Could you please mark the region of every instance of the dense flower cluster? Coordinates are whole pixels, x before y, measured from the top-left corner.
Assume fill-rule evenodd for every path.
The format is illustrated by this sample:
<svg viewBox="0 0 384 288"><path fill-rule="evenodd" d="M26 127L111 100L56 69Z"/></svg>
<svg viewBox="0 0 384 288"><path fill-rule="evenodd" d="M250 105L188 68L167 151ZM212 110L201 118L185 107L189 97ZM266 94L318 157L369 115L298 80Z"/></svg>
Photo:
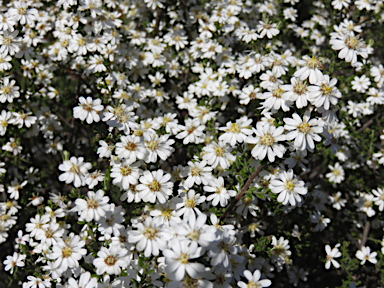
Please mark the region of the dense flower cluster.
<svg viewBox="0 0 384 288"><path fill-rule="evenodd" d="M80 0L34 1L6 1L0 10L0 180L4 200L0 204L0 243L8 247L1 255L4 268L11 276L9 284L21 287L202 287L277 287L311 282L311 287L364 284L374 288L383 281L378 272L384 265L383 215L384 205L384 152L382 148L384 137L384 72L382 50L384 41L379 32L384 21L384 0L267 1L231 0L217 1L115 0ZM329 276L329 285L316 283L318 276L325 278Z"/></svg>

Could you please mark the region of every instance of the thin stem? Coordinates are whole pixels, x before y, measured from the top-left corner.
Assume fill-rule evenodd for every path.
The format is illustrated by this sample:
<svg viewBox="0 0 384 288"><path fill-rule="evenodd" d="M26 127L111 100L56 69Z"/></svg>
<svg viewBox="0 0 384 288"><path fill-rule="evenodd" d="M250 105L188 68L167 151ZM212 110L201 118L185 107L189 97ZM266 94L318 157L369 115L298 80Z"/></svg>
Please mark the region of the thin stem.
<svg viewBox="0 0 384 288"><path fill-rule="evenodd" d="M240 192L236 197L231 203L226 210L224 214L220 217L220 221L223 221L228 215L237 203L242 197L249 187L252 182L260 172L263 167L261 164L253 173L249 178L246 183L243 187Z"/></svg>
<svg viewBox="0 0 384 288"><path fill-rule="evenodd" d="M370 228L370 221L367 220L365 224L363 232L363 236L359 246L359 249L361 249L365 244L367 240Z"/></svg>

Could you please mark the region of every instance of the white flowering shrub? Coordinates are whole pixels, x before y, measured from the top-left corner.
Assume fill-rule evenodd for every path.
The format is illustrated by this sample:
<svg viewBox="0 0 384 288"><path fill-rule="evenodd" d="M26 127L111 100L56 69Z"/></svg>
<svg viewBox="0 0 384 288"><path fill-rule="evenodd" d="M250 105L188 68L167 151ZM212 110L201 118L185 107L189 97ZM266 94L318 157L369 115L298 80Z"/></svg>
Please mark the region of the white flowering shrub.
<svg viewBox="0 0 384 288"><path fill-rule="evenodd" d="M184 0L70 0L48 1L0 1L0 193L1 287L43 288L48 287L94 288L109 287L227 288L234 287L384 287L384 129L384 33L384 0L265 0L220 0L216 1Z"/></svg>

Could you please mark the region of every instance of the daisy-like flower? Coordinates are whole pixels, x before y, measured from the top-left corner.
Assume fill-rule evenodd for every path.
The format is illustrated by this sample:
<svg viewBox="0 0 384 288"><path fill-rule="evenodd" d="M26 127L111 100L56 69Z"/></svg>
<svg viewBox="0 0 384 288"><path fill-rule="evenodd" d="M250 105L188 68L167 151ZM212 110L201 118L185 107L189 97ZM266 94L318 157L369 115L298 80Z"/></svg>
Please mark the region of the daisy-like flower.
<svg viewBox="0 0 384 288"><path fill-rule="evenodd" d="M341 183L344 180L345 176L344 170L342 166L341 166L338 161L334 166L330 165L327 167L332 171L325 175L328 179L331 182L337 184Z"/></svg>
<svg viewBox="0 0 384 288"><path fill-rule="evenodd" d="M64 181L68 184L72 182L74 182L74 186L77 188L86 185L86 176L88 176L88 170L92 168L92 164L88 162L83 162L85 158L81 157L77 158L73 156L68 160L64 161L63 163L58 166L59 170L66 172L62 174L58 177L60 181Z"/></svg>
<svg viewBox="0 0 384 288"><path fill-rule="evenodd" d="M94 100L90 97L85 98L80 96L79 101L79 106L74 107L73 110L73 114L74 118L78 118L83 121L86 120L87 123L90 124L93 122L99 122L100 118L99 114L104 108L102 104L101 106L101 99L96 99Z"/></svg>
<svg viewBox="0 0 384 288"><path fill-rule="evenodd" d="M34 124L36 123L37 117L35 116L31 116L32 114L32 112L26 112L28 113L20 112L12 112L13 118L8 122L14 125L18 125L18 128L22 128L24 124L27 128L29 128Z"/></svg>
<svg viewBox="0 0 384 288"><path fill-rule="evenodd" d="M135 248L139 251L144 251L144 256L148 257L151 255L158 256L160 250L163 250L167 248L166 241L170 239L173 236L170 233L162 231L162 227L160 219L158 217L154 218L148 216L143 223L137 223L137 230L132 230L128 231L128 243L137 243Z"/></svg>
<svg viewBox="0 0 384 288"><path fill-rule="evenodd" d="M131 135L127 135L129 136L122 136L120 139L121 142L116 143L116 151L115 151L117 155L120 159L126 159L130 161L132 163L136 161L138 159L143 160L146 156L146 150L142 141L140 137Z"/></svg>
<svg viewBox="0 0 384 288"><path fill-rule="evenodd" d="M321 120L313 119L310 120L310 112L306 111L302 119L297 113L293 113L292 118L284 118L285 125L284 129L291 131L286 134L286 140L291 140L295 139L294 144L295 147L300 150L304 150L306 149L311 150L315 148L314 141L321 141L321 136L317 134L323 133L323 123Z"/></svg>
<svg viewBox="0 0 384 288"><path fill-rule="evenodd" d="M228 143L232 146L236 146L236 143L240 143L244 142L245 139L252 134L252 130L250 128L250 124L252 123L252 119L249 119L245 116L238 119L237 119L235 123L229 122L226 123L226 127L220 127L219 130L224 131L226 132L219 137L219 141L221 141L225 144Z"/></svg>
<svg viewBox="0 0 384 288"><path fill-rule="evenodd" d="M311 222L316 224L315 228L314 226L314 231L321 231L325 229L331 221L329 218L325 218L319 211L313 211L313 214L310 215Z"/></svg>
<svg viewBox="0 0 384 288"><path fill-rule="evenodd" d="M96 186L99 182L104 180L105 174L98 170L95 171L89 174L85 181L88 186L89 189L91 189Z"/></svg>
<svg viewBox="0 0 384 288"><path fill-rule="evenodd" d="M309 83L314 84L321 80L322 80L323 76L322 72L319 70L322 70L322 65L320 60L314 57L310 58L310 57L306 55L301 58L304 60L300 60L298 64L304 67L302 67L294 73L294 77L300 78L300 80L304 80L308 78L309 78Z"/></svg>
<svg viewBox="0 0 384 288"><path fill-rule="evenodd" d="M277 201L282 203L284 205L288 204L288 201L292 206L296 206L296 202L301 202L302 199L300 195L304 195L307 194L307 188L303 186L306 184L302 181L297 179L294 175L292 168L287 171L283 171L279 173L277 177L270 181L269 186L272 192L279 195Z"/></svg>
<svg viewBox="0 0 384 288"><path fill-rule="evenodd" d="M203 142L204 131L205 129L205 125L202 125L199 119L189 119L189 117L186 121L185 126L182 126L182 131L176 135L177 140L178 139L183 139L183 144L193 143L197 144Z"/></svg>
<svg viewBox="0 0 384 288"><path fill-rule="evenodd" d="M257 26L257 31L259 34L259 38L263 38L266 36L270 39L277 35L280 31L276 28L278 24L274 23L266 23L262 21L259 21L259 23Z"/></svg>
<svg viewBox="0 0 384 288"><path fill-rule="evenodd" d="M43 279L32 276L27 276L27 278L28 282L24 282L23 284L23 288L44 288L51 287L51 282L47 279ZM72 286L70 287L74 287L76 286Z"/></svg>
<svg viewBox="0 0 384 288"><path fill-rule="evenodd" d="M154 135L144 134L144 144L147 150L147 154L146 161L148 163L152 162L156 162L158 157L163 160L165 160L174 152L174 148L171 146L176 142L172 139L168 139L170 135L163 135L159 137L160 136Z"/></svg>
<svg viewBox="0 0 384 288"><path fill-rule="evenodd" d="M377 252L372 252L371 254L371 250L370 247L366 246L362 246L360 250L357 251L355 256L360 260L361 260L361 265L364 265L367 260L373 264L376 264L377 262L376 255L377 257Z"/></svg>
<svg viewBox="0 0 384 288"><path fill-rule="evenodd" d="M278 271L282 271L283 265L286 263L286 259L293 253L289 250L290 247L289 242L290 241L281 236L278 240L275 236L272 236L272 243L273 247L271 250L272 256L271 260L276 266Z"/></svg>
<svg viewBox="0 0 384 288"><path fill-rule="evenodd" d="M324 75L323 79L316 84L318 85L308 87L309 92L309 100L312 104L318 108L322 106L325 110L329 110L330 104L335 105L337 104L338 100L342 96L340 91L335 87L337 80L336 78L330 79L328 75Z"/></svg>
<svg viewBox="0 0 384 288"><path fill-rule="evenodd" d="M341 210L345 205L347 201L348 200L344 199L341 198L342 194L339 190L336 194L328 196L328 199L329 201L332 205L332 207L338 210Z"/></svg>
<svg viewBox="0 0 384 288"><path fill-rule="evenodd" d="M357 55L361 55L364 59L368 57L368 50L366 46L362 40L357 36L355 36L353 31L346 33L342 33L340 30L339 33L331 33L331 39L329 43L333 45L330 47L334 50L340 50L337 56L341 59L345 59L345 61L350 62L353 66L357 61Z"/></svg>
<svg viewBox="0 0 384 288"><path fill-rule="evenodd" d="M2 110L0 116L0 136L4 136L8 126L9 123L10 125L10 120L12 116L12 113L8 111Z"/></svg>
<svg viewBox="0 0 384 288"><path fill-rule="evenodd" d="M275 84L277 85L271 85L266 88L270 91L260 94L259 98L261 99L265 99L265 101L261 103L265 109L264 111L269 111L270 109L274 113L281 109L286 112L290 110L291 102L282 98L285 92L279 84Z"/></svg>
<svg viewBox="0 0 384 288"><path fill-rule="evenodd" d="M238 287L243 288L255 287L256 288L268 287L273 283L268 279L264 279L260 280L261 276L261 272L259 270L255 270L253 274L248 270L245 270L243 273L245 277L248 281L248 284L247 284L242 281L238 281L237 283Z"/></svg>
<svg viewBox="0 0 384 288"><path fill-rule="evenodd" d="M307 106L309 93L308 86L306 83L295 77L292 77L290 81L291 81L291 84L283 85L280 87L285 91L282 97L285 100L291 101L295 101L296 105L296 107L300 109Z"/></svg>
<svg viewBox="0 0 384 288"><path fill-rule="evenodd" d="M330 268L331 264L336 268L340 268L340 264L333 258L337 258L341 256L341 251L340 253L338 247L340 247L340 244L338 244L333 248L331 249L330 245L326 245L325 248L326 254L326 261L325 268L328 269Z"/></svg>
<svg viewBox="0 0 384 288"><path fill-rule="evenodd" d="M130 262L130 257L126 255L128 254L128 250L119 246L115 245L111 245L109 249L105 247L101 247L97 254L97 258L93 260L93 265L96 266L96 274L101 275L105 272L110 275L112 274L119 275L121 274L121 268L127 268Z"/></svg>
<svg viewBox="0 0 384 288"><path fill-rule="evenodd" d="M24 261L26 257L26 255L23 255L16 252L14 252L12 256L7 256L6 260L3 261L5 271L9 271L10 269L10 273L13 274L15 266L16 267L24 267L25 265Z"/></svg>
<svg viewBox="0 0 384 288"><path fill-rule="evenodd" d="M0 35L0 53L1 53L6 56L7 55L13 56L15 54L20 51L20 48L22 45L18 36L17 38L19 31L15 30L16 31L11 32L7 30L3 32L3 35Z"/></svg>
<svg viewBox="0 0 384 288"><path fill-rule="evenodd" d="M115 161L113 162L113 166L111 170L111 176L113 179L113 184L116 185L125 190L129 189L130 185L136 185L140 176L142 172L142 170L138 168L142 165L141 161L134 163L128 159L126 159L121 161Z"/></svg>
<svg viewBox="0 0 384 288"><path fill-rule="evenodd" d="M238 96L240 100L240 104L247 105L248 105L250 101L254 100L259 98L260 94L260 88L256 87L255 87L252 85L247 85L242 89L242 93Z"/></svg>
<svg viewBox="0 0 384 288"><path fill-rule="evenodd" d="M219 178L211 180L209 185L204 186L204 191L214 194L209 195L207 198L208 201L212 201L212 206L216 206L220 203L221 207L225 207L228 203L230 198L236 196L236 191L232 190L228 190L225 188L224 181L223 177L219 177Z"/></svg>
<svg viewBox="0 0 384 288"><path fill-rule="evenodd" d="M8 55L3 55L1 52L0 55L0 71L2 72L6 70L10 70L12 68L12 64L10 62L12 61L12 57Z"/></svg>
<svg viewBox="0 0 384 288"><path fill-rule="evenodd" d="M334 8L334 9L341 10L344 8L348 8L350 1L351 0L333 0L331 4Z"/></svg>
<svg viewBox="0 0 384 288"><path fill-rule="evenodd" d="M236 157L230 153L231 149L226 145L222 143L221 142L217 143L213 141L209 145L204 147L203 150L205 152L203 156L203 160L207 162L207 164L212 166L212 168L217 168L215 167L219 166L223 169L226 169L230 167L231 163L235 161Z"/></svg>
<svg viewBox="0 0 384 288"><path fill-rule="evenodd" d="M3 78L3 82L1 86L0 87L0 102L3 103L7 102L12 103L14 98L18 98L20 96L19 87L17 86L15 86L16 81L12 79L11 81L9 78Z"/></svg>
<svg viewBox="0 0 384 288"><path fill-rule="evenodd" d="M87 69L93 73L102 72L107 70L106 66L103 64L104 60L104 59L102 56L98 55L91 55L89 60Z"/></svg>
<svg viewBox="0 0 384 288"><path fill-rule="evenodd" d="M362 75L361 77L355 76L353 81L351 81L352 87L352 89L358 91L356 92L364 93L368 88L371 83L369 79L366 75Z"/></svg>
<svg viewBox="0 0 384 288"><path fill-rule="evenodd" d="M205 202L206 198L205 196L201 196L201 195L195 192L196 191L192 189L187 192L186 190L180 193L180 197L182 201L178 203L176 203L175 207L177 216L182 216L183 214L184 220L192 221L194 221L190 219L194 219L202 213L197 206L202 203Z"/></svg>
<svg viewBox="0 0 384 288"><path fill-rule="evenodd" d="M87 250L83 248L86 241L80 240L80 236L71 233L65 241L60 238L58 239L58 243L52 247L52 253L48 254L48 258L55 261L53 267L63 272L67 270L67 268L77 268L79 265L78 261L87 253Z"/></svg>
<svg viewBox="0 0 384 288"><path fill-rule="evenodd" d="M196 278L205 271L204 265L199 263L189 261L190 259L194 259L200 257L204 252L202 247L198 247L195 245L189 245L189 241L186 240L182 241L176 239L169 244L170 249L164 250L163 254L165 257L165 271L170 279L174 280L179 281L183 279L186 273L192 278Z"/></svg>
<svg viewBox="0 0 384 288"><path fill-rule="evenodd" d="M36 18L35 15L39 12L34 8L28 9L28 5L30 5L25 2L17 1L12 4L16 7L14 7L10 8L7 13L12 19L13 21L17 22L19 21L21 25L27 24L29 25L33 25Z"/></svg>
<svg viewBox="0 0 384 288"><path fill-rule="evenodd" d="M204 161L199 162L195 162L189 161L188 164L189 167L185 167L180 173L182 177L189 177L183 182L183 186L188 189L189 188L190 188L195 184L200 185L201 183L205 185L207 185L212 178L212 167L206 166L206 161L202 160Z"/></svg>
<svg viewBox="0 0 384 288"><path fill-rule="evenodd" d="M384 209L384 190L381 188L376 188L378 189L373 189L372 192L376 197L373 198L373 201L374 199L376 205L379 206L379 211L383 211Z"/></svg>
<svg viewBox="0 0 384 288"><path fill-rule="evenodd" d="M170 181L171 177L170 173L165 173L160 168L159 170L150 172L151 171L144 171L143 176L139 178L140 184L135 187L139 191L139 196L143 201L148 202L154 203L157 201L161 204L165 203L170 195L172 195L173 191L173 182Z"/></svg>
<svg viewBox="0 0 384 288"><path fill-rule="evenodd" d="M372 66L370 70L370 74L373 78L374 76L374 81L376 82L378 87L380 88L383 86L384 80L384 67L381 63L379 66Z"/></svg>
<svg viewBox="0 0 384 288"><path fill-rule="evenodd" d="M245 142L252 144L256 144L251 153L255 159L262 160L268 155L268 159L271 163L275 161L275 156L282 158L286 150L282 144L277 144L277 142L285 140L285 135L283 135L284 129L283 127L276 127L266 122L258 122L255 129L256 137L248 137Z"/></svg>
<svg viewBox="0 0 384 288"><path fill-rule="evenodd" d="M92 191L88 191L86 199L79 199L81 198L76 199L75 204L76 206L70 212L78 212L80 219L89 222L93 220L99 221L101 217L105 216L106 213L109 209L109 203L108 205L109 197L104 195L104 191L99 189L96 193Z"/></svg>
<svg viewBox="0 0 384 288"><path fill-rule="evenodd" d="M88 271L81 274L79 280L77 281L73 278L72 277L68 279L68 284L69 284L71 288L94 288L98 286L97 279L97 278L91 277L90 271L89 273Z"/></svg>

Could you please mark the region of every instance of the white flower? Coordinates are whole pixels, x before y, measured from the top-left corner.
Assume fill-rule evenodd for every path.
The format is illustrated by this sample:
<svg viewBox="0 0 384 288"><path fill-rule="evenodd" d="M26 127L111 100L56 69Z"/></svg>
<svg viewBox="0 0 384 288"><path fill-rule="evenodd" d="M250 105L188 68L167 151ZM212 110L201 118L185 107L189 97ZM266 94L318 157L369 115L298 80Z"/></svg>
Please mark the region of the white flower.
<svg viewBox="0 0 384 288"><path fill-rule="evenodd" d="M195 184L199 185L202 184L207 185L212 178L212 167L206 166L206 161L202 160L204 161L198 162L196 162L188 161L188 166L190 167L185 167L181 172L181 176L184 177L188 176L188 177L183 183L184 187L188 189L189 188L190 188Z"/></svg>
<svg viewBox="0 0 384 288"><path fill-rule="evenodd" d="M77 158L73 156L68 160L64 161L63 163L58 166L59 170L66 172L62 174L58 177L60 181L64 181L68 184L72 182L74 182L74 186L77 188L86 185L86 184L85 180L88 175L88 170L92 168L92 164L88 162L83 162L85 158L81 157Z"/></svg>
<svg viewBox="0 0 384 288"><path fill-rule="evenodd" d="M10 79L6 77L6 78L1 79L4 81L0 87L0 102L3 103L7 102L12 103L14 98L18 98L20 95L19 88L20 87L16 86L15 87L16 81L12 79L10 82Z"/></svg>
<svg viewBox="0 0 384 288"><path fill-rule="evenodd" d="M6 271L10 270L10 273L13 274L15 266L16 267L24 267L25 265L24 260L25 262L26 255L20 254L16 252L14 252L12 256L7 256L6 260L3 261L4 267L5 265L4 270Z"/></svg>
<svg viewBox="0 0 384 288"><path fill-rule="evenodd" d="M99 182L104 180L105 174L98 170L89 174L85 181L88 186L89 189L91 189L96 186Z"/></svg>
<svg viewBox="0 0 384 288"><path fill-rule="evenodd" d="M247 143L256 144L251 153L254 158L259 160L263 160L267 155L270 162L275 162L275 156L282 158L286 150L282 144L277 144L278 141L284 141L287 136L283 135L284 129L282 126L277 128L273 126L266 122L258 122L254 131L256 133L256 137L249 137L244 141Z"/></svg>
<svg viewBox="0 0 384 288"><path fill-rule="evenodd" d="M194 221L190 219L194 219L202 213L197 206L202 203L205 202L206 198L205 196L202 196L191 189L191 190L183 192L180 193L180 198L183 200L178 203L176 203L175 208L177 210L176 215L178 216L182 216L183 214L184 220L190 221Z"/></svg>
<svg viewBox="0 0 384 288"><path fill-rule="evenodd" d="M330 165L327 167L332 171L325 175L328 179L331 182L337 184L341 183L344 180L345 176L343 167L337 162L334 166Z"/></svg>
<svg viewBox="0 0 384 288"><path fill-rule="evenodd" d="M204 265L199 263L189 261L190 259L194 259L202 256L203 252L202 247L198 247L193 245L189 245L189 241L186 240L182 241L176 240L170 242L169 245L170 249L164 250L163 254L165 257L165 271L170 279L174 280L179 281L183 279L186 272L192 278L196 278L205 271Z"/></svg>
<svg viewBox="0 0 384 288"><path fill-rule="evenodd" d="M356 92L364 93L368 88L371 83L369 79L366 75L362 75L361 77L355 76L353 81L351 81L352 87L352 89L358 91Z"/></svg>
<svg viewBox="0 0 384 288"><path fill-rule="evenodd" d="M275 84L267 87L268 91L261 94L259 96L260 99L265 99L265 101L261 103L265 109L264 111L267 111L272 110L272 113L276 113L279 109L281 109L286 112L290 110L290 107L292 103L290 100L285 100L285 99L281 97L283 96L285 92L280 84Z"/></svg>
<svg viewBox="0 0 384 288"><path fill-rule="evenodd" d="M319 70L322 70L322 65L320 60L315 58L315 57L310 58L310 57L306 55L302 57L304 59L299 61L299 65L304 66L298 70L294 73L294 77L297 77L301 79L299 80L304 80L308 78L309 78L309 83L314 84L321 80L322 80L323 76L322 72Z"/></svg>
<svg viewBox="0 0 384 288"><path fill-rule="evenodd" d="M81 240L79 236L71 233L65 241L60 238L57 244L52 247L52 252L48 256L49 259L55 260L53 267L63 272L67 270L67 268L77 268L79 265L78 261L87 253L87 250L83 248L85 241Z"/></svg>
<svg viewBox="0 0 384 288"><path fill-rule="evenodd" d="M269 187L273 193L279 194L277 201L285 205L289 202L291 205L295 206L297 202L301 202L302 199L300 195L304 195L307 194L307 189L304 185L304 182L297 179L294 175L292 168L287 171L283 171L279 173L277 177L270 181Z"/></svg>
<svg viewBox="0 0 384 288"><path fill-rule="evenodd" d="M68 284L69 284L71 288L93 288L97 287L98 283L97 282L97 278L93 277L91 279L91 275L89 271L82 273L81 274L78 282L73 278L72 277L68 279Z"/></svg>
<svg viewBox="0 0 384 288"><path fill-rule="evenodd" d="M78 198L75 202L75 207L70 212L75 212L77 211L80 217L80 220L84 220L88 222L94 220L98 221L101 217L105 216L106 211L108 211L109 207L108 200L109 202L109 197L104 195L104 191L99 189L96 193L92 191L88 191L87 195L86 200Z"/></svg>
<svg viewBox="0 0 384 288"><path fill-rule="evenodd" d="M336 78L330 79L328 75L324 75L323 79L316 84L316 86L312 86L308 87L309 92L309 100L312 104L318 108L322 106L325 110L329 110L330 104L335 105L337 104L338 100L342 96L340 91L335 87L337 80Z"/></svg>
<svg viewBox="0 0 384 288"><path fill-rule="evenodd" d="M12 154L16 156L17 155L22 151L23 147L19 144L19 140L14 139L16 138L10 137L8 142L0 148L6 151L8 151L12 153Z"/></svg>
<svg viewBox="0 0 384 288"><path fill-rule="evenodd" d="M224 207L228 204L230 197L235 197L237 193L233 190L227 190L224 185L224 181L223 177L216 178L214 178L209 184L204 186L204 191L208 192L213 193L207 197L207 201L212 201L212 206L216 206L220 203L221 207Z"/></svg>
<svg viewBox="0 0 384 288"><path fill-rule="evenodd" d="M232 151L231 150L228 146L221 142L217 143L214 141L209 144L209 145L204 147L203 150L205 152L203 156L203 160L207 162L207 164L212 166L212 168L217 168L215 167L219 166L223 169L226 169L230 167L231 163L235 161L236 157L230 153Z"/></svg>
<svg viewBox="0 0 384 288"><path fill-rule="evenodd" d="M8 31L4 31L2 36L1 34L0 37L0 44L1 44L0 48L0 52L4 55L8 55L12 56L18 52L19 52L22 44L21 45L20 38L16 36L18 35L19 31L18 32L17 30L12 32Z"/></svg>
<svg viewBox="0 0 384 288"><path fill-rule="evenodd" d="M24 282L23 284L23 288L40 288L51 287L51 282L48 280L39 278L32 276L27 276L27 280L29 280L29 282Z"/></svg>
<svg viewBox="0 0 384 288"><path fill-rule="evenodd" d="M226 144L228 142L231 146L235 146L237 142L240 143L244 142L244 141L248 136L252 134L252 130L250 128L250 124L252 123L252 119L248 119L247 117L243 117L239 119L237 119L235 123L229 122L226 123L226 127L220 127L219 130L224 131L226 132L219 137L219 141L221 141Z"/></svg>
<svg viewBox="0 0 384 288"><path fill-rule="evenodd" d="M10 120L12 116L12 113L8 111L4 110L2 110L0 116L0 136L4 136L8 126L11 122Z"/></svg>
<svg viewBox="0 0 384 288"><path fill-rule="evenodd" d="M107 70L106 66L103 64L104 60L102 56L98 55L91 55L89 60L87 69L91 71L93 73L102 72Z"/></svg>
<svg viewBox="0 0 384 288"><path fill-rule="evenodd" d="M373 188L372 193L377 197L375 197L372 199L376 202L374 203L379 206L379 211L383 211L384 209L384 190L381 188L377 188L376 190L374 189Z"/></svg>
<svg viewBox="0 0 384 288"><path fill-rule="evenodd" d="M377 254L377 252L372 252L371 254L371 250L370 247L366 246L362 246L360 250L357 251L355 256L360 260L361 260L361 265L364 265L367 260L373 264L376 264L377 262L376 258Z"/></svg>
<svg viewBox="0 0 384 288"><path fill-rule="evenodd" d="M357 36L355 36L353 31L346 33L339 31L339 33L331 33L331 39L329 43L332 44L332 50L340 50L337 56L341 59L345 59L345 61L350 62L353 66L357 61L357 55L361 55L364 59L368 57L368 51L363 41Z"/></svg>
<svg viewBox="0 0 384 288"><path fill-rule="evenodd" d="M170 182L171 176L170 174L164 172L163 170L159 169L160 170L149 172L151 171L144 171L143 176L139 178L140 184L135 187L139 191L139 196L143 201L148 202L154 203L157 201L162 204L166 202L168 198L173 192L173 182Z"/></svg>
<svg viewBox="0 0 384 288"><path fill-rule="evenodd" d="M203 132L205 129L205 125L202 125L199 119L189 119L189 118L185 120L186 124L185 126L182 126L182 131L176 135L177 140L178 139L183 139L183 144L193 143L198 144L204 141L203 138L204 134Z"/></svg>
<svg viewBox="0 0 384 288"><path fill-rule="evenodd" d="M158 157L164 161L174 152L174 148L171 146L176 142L172 139L168 139L170 135L164 135L160 136L154 135L151 136L147 134L144 134L144 144L147 150L147 155L146 159L145 159L147 163L154 162L156 162Z"/></svg>
<svg viewBox="0 0 384 288"><path fill-rule="evenodd" d="M121 161L114 161L112 165L111 173L110 175L113 179L112 184L117 185L121 188L125 190L129 189L130 185L136 185L141 174L142 174L142 170L138 168L140 167L142 163L140 161L132 164L132 160L126 159Z"/></svg>
<svg viewBox="0 0 384 288"><path fill-rule="evenodd" d="M130 257L127 256L128 250L125 249L118 246L112 246L108 249L105 247L101 247L97 254L98 258L93 260L93 265L97 268L96 272L99 276L105 273L110 274L121 275L121 268L127 268L130 262Z"/></svg>
<svg viewBox="0 0 384 288"><path fill-rule="evenodd" d="M285 125L284 128L291 131L286 134L286 139L291 140L295 139L294 145L297 149L302 150L308 149L309 150L315 148L314 140L317 141L321 141L321 136L317 134L323 133L323 123L321 120L311 119L310 121L310 112L306 111L303 117L303 121L297 113L293 113L292 118L284 118Z"/></svg>
<svg viewBox="0 0 384 288"><path fill-rule="evenodd" d="M331 264L336 268L340 268L340 264L333 258L337 258L341 256L341 254L339 251L338 247L340 247L340 244L338 244L333 248L331 249L330 245L326 245L325 248L326 254L327 252L325 268L328 269L330 268Z"/></svg>
<svg viewBox="0 0 384 288"><path fill-rule="evenodd" d="M128 159L132 163L136 161L138 159L143 160L146 156L146 150L142 141L140 137L131 135L127 135L129 136L122 136L120 139L121 142L116 143L116 151L115 151L117 155L120 159Z"/></svg>
<svg viewBox="0 0 384 288"><path fill-rule="evenodd" d="M285 91L284 93L281 97L285 100L291 101L295 101L296 105L296 107L300 109L307 106L308 102L309 93L308 86L306 83L295 77L292 77L290 81L291 81L291 84L283 85L280 87Z"/></svg>
<svg viewBox="0 0 384 288"><path fill-rule="evenodd" d="M100 118L99 114L104 108L102 104L101 106L101 99L94 99L94 100L90 97L85 98L80 96L79 101L79 106L74 107L73 110L73 114L74 118L78 118L83 121L86 120L87 123L90 124L93 122L99 122Z"/></svg>
<svg viewBox="0 0 384 288"><path fill-rule="evenodd" d="M259 38L263 38L266 36L270 39L277 35L280 31L276 28L277 26L277 24L273 23L272 24L263 22L264 21L259 21L259 23L257 26L257 31L259 34Z"/></svg>
<svg viewBox="0 0 384 288"><path fill-rule="evenodd" d="M321 231L325 229L331 221L329 218L325 218L319 211L313 211L313 214L310 215L311 222L317 224L314 229L314 231Z"/></svg>
<svg viewBox="0 0 384 288"><path fill-rule="evenodd" d="M245 277L248 281L248 284L247 284L242 281L238 281L237 283L238 287L242 288L253 287L261 288L264 287L268 287L273 283L268 279L264 279L260 280L261 276L261 272L259 270L255 270L253 274L248 270L245 270L243 273Z"/></svg>
<svg viewBox="0 0 384 288"><path fill-rule="evenodd" d="M273 247L271 250L272 256L271 260L276 266L278 271L282 270L283 266L286 262L286 258L289 257L292 253L289 249L290 247L289 242L290 241L281 236L278 241L275 236L272 236L272 243Z"/></svg>
<svg viewBox="0 0 384 288"><path fill-rule="evenodd" d="M339 190L336 194L328 196L328 199L332 205L332 207L338 210L341 210L345 205L347 201L348 200L344 199L341 198L342 194Z"/></svg>
<svg viewBox="0 0 384 288"><path fill-rule="evenodd" d="M162 231L160 222L159 218L153 218L148 216L143 223L137 223L137 230L132 230L128 231L128 243L137 243L135 248L139 251L144 251L144 257L149 257L150 255L159 256L159 250L163 250L167 248L166 243L172 236L167 232Z"/></svg>

